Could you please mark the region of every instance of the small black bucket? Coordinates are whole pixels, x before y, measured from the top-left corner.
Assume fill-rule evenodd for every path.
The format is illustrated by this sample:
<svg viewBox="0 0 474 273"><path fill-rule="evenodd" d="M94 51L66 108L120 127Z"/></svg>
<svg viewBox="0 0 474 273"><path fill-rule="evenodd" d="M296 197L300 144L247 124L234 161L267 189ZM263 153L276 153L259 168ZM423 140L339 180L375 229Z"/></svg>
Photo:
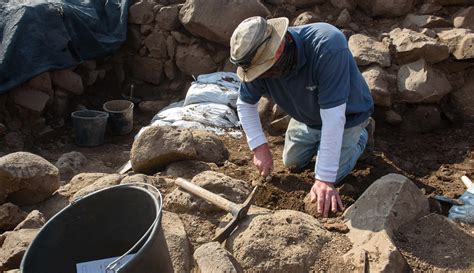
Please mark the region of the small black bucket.
<svg viewBox="0 0 474 273"><path fill-rule="evenodd" d="M133 102L126 100L112 100L104 103L103 108L110 116L108 123L109 123L109 129L111 134L116 135L122 135L127 134L131 132L133 128L133 110L134 106Z"/></svg>
<svg viewBox="0 0 474 273"><path fill-rule="evenodd" d="M73 122L75 141L76 144L80 146L97 146L102 144L104 140L104 136L107 124L107 120L109 116L109 114L105 112L92 110L80 110L72 113L71 115Z"/></svg>
<svg viewBox="0 0 474 273"><path fill-rule="evenodd" d="M20 269L21 273L77 273L75 264L115 257L121 257L108 264L106 272L136 273L173 272L173 268L161 225L162 201L159 191L148 185L129 184L111 187L90 194L73 202L47 222L30 245L23 258ZM130 260L125 261L122 257L128 254L135 254ZM143 187L151 188L157 192L156 196Z"/></svg>

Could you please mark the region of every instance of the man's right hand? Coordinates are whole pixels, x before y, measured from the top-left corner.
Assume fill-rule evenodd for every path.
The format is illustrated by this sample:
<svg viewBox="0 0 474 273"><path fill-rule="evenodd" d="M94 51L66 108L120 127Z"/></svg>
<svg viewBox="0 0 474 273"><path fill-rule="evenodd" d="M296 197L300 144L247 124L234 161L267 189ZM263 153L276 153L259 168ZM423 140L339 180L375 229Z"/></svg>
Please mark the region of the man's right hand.
<svg viewBox="0 0 474 273"><path fill-rule="evenodd" d="M256 166L260 175L264 177L270 175L273 168L273 161L271 152L267 143L266 143L259 146L253 150L254 155L253 160L254 165Z"/></svg>

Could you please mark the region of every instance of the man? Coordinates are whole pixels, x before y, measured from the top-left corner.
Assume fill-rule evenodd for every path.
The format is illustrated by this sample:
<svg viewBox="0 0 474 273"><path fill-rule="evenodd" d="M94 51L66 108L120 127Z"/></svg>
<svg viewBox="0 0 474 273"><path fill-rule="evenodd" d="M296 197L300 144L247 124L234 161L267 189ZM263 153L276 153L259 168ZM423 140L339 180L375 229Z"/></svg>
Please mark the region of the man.
<svg viewBox="0 0 474 273"><path fill-rule="evenodd" d="M317 201L318 211L326 218L330 210L336 212L344 208L334 184L350 173L364 150L375 125L370 116L373 111L373 101L368 87L362 76L348 47L346 37L334 26L324 23L318 23L288 28L288 18L277 18L266 20L261 17L251 17L240 23L231 37L231 61L238 66L237 73L242 82L237 105L238 113L250 147L254 154L254 162L260 174L265 177L271 173L273 166L272 156L260 123L257 107L259 99L264 95L269 97L292 117L286 133L283 157L283 161L286 167L302 168L310 162L314 155L317 155L315 167L315 180L310 192L312 203Z"/></svg>

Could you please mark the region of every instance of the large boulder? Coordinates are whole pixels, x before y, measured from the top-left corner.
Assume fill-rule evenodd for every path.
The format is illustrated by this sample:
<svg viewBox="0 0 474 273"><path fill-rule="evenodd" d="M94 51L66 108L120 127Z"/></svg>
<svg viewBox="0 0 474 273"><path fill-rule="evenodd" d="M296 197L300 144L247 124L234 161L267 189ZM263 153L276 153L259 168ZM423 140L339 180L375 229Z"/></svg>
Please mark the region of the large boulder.
<svg viewBox="0 0 474 273"><path fill-rule="evenodd" d="M251 191L251 186L243 180L234 179L223 174L211 171L204 171L193 178L191 182L231 201L238 204L243 203L247 198ZM201 212L215 212L222 211L222 209L210 204L203 199L195 196L179 188L177 188L165 197L164 202L164 207L168 210L179 213L194 212L198 211Z"/></svg>
<svg viewBox="0 0 474 273"><path fill-rule="evenodd" d="M389 34L396 51L396 59L401 64L415 61L423 57L428 63L436 63L444 60L449 57L449 50L447 46L438 42L438 41L423 34L409 29L404 29L396 28L389 33Z"/></svg>
<svg viewBox="0 0 474 273"><path fill-rule="evenodd" d="M389 89L388 83L386 79L386 73L381 67L377 66L372 66L362 73L362 75L367 83L371 92L375 104L377 105L389 107L392 105L391 96Z"/></svg>
<svg viewBox="0 0 474 273"><path fill-rule="evenodd" d="M441 17L430 15L422 15L408 14L405 18L402 24L402 27L414 30L418 30L421 28L435 28L452 27L452 23Z"/></svg>
<svg viewBox="0 0 474 273"><path fill-rule="evenodd" d="M401 102L416 103L436 103L444 96L450 92L452 88L451 85L446 76L442 71L434 69L427 64L423 58L418 61L404 65L398 70L398 90L396 100Z"/></svg>
<svg viewBox="0 0 474 273"><path fill-rule="evenodd" d="M348 44L351 51L358 65L361 66L377 63L381 66L386 67L390 66L391 62L390 57L389 46L370 37L366 36L362 34L353 34L349 39Z"/></svg>
<svg viewBox="0 0 474 273"><path fill-rule="evenodd" d="M195 159L197 154L194 143L192 134L189 130L176 128L168 126L151 126L144 130L133 143L131 154L131 162L133 171L148 174L152 174L157 171L164 168L168 164L175 161Z"/></svg>
<svg viewBox="0 0 474 273"><path fill-rule="evenodd" d="M230 38L235 28L245 19L252 16L259 16L266 17L271 14L266 7L258 0L188 0L181 9L179 15L179 19L186 29L193 34L229 47Z"/></svg>
<svg viewBox="0 0 474 273"><path fill-rule="evenodd" d="M42 201L49 197L52 193L58 189L60 185L59 170L53 165L42 157L26 152L19 152L6 155L0 158L0 203L4 203L7 198L11 202L18 205L25 205L34 204Z"/></svg>
<svg viewBox="0 0 474 273"><path fill-rule="evenodd" d="M160 59L166 59L168 56L166 41L167 39L165 32L161 31L154 31L146 37L144 41L145 45L150 52L150 56Z"/></svg>
<svg viewBox="0 0 474 273"><path fill-rule="evenodd" d="M84 89L82 78L76 73L69 69L54 71L51 73L51 77L53 85L57 86L70 92L75 95L80 95L83 93Z"/></svg>
<svg viewBox="0 0 474 273"><path fill-rule="evenodd" d="M40 230L34 229L22 229L22 230L7 232L1 235L0 236L1 247L0 250L0 271L4 271L19 268L21 260L28 247L38 232Z"/></svg>
<svg viewBox="0 0 474 273"><path fill-rule="evenodd" d="M187 46L181 45L177 47L176 52L176 64L180 71L187 75L197 75L204 74L216 71L217 65L213 60L211 56L205 48L198 44L192 44L194 45Z"/></svg>
<svg viewBox="0 0 474 273"><path fill-rule="evenodd" d="M449 29L443 30L437 33L438 37L440 41L447 45L449 49L449 51L456 59L461 60L466 59L470 59L474 58L474 46L472 46L474 43L474 34L471 30L467 29L457 28Z"/></svg>
<svg viewBox="0 0 474 273"><path fill-rule="evenodd" d="M171 6L167 6L160 8L156 15L155 20L158 27L167 31L176 30L180 25L178 17L179 9L179 5L169 5Z"/></svg>
<svg viewBox="0 0 474 273"><path fill-rule="evenodd" d="M467 77L465 82L463 86L458 90L457 90L451 94L451 99L457 111L460 111L463 116L463 119L467 121L474 121L474 76L472 72L471 75Z"/></svg>
<svg viewBox="0 0 474 273"><path fill-rule="evenodd" d="M197 160L206 162L221 163L228 159L229 153L223 142L213 133L206 131L197 130L192 132L194 142L194 146L197 154L196 156Z"/></svg>
<svg viewBox="0 0 474 273"><path fill-rule="evenodd" d="M414 10L415 0L356 0L359 7L370 16L395 17L405 15Z"/></svg>
<svg viewBox="0 0 474 273"><path fill-rule="evenodd" d="M236 273L241 272L238 266L234 265L233 261L236 261L232 256L220 243L216 242L211 242L203 245L196 249L193 256L199 268L200 272L217 272Z"/></svg>
<svg viewBox="0 0 474 273"><path fill-rule="evenodd" d="M44 109L51 98L49 95L41 91L32 88L27 86L21 86L16 88L11 92L13 99L14 103L34 112L41 113Z"/></svg>
<svg viewBox="0 0 474 273"><path fill-rule="evenodd" d="M11 230L13 229L21 222L26 218L28 214L17 206L11 203L5 203L0 206L0 232Z"/></svg>
<svg viewBox="0 0 474 273"><path fill-rule="evenodd" d="M183 223L177 214L171 212L163 211L162 226L167 245L170 255L171 260L173 265L174 272L181 272L185 273L190 272L192 260L191 259L191 248Z"/></svg>
<svg viewBox="0 0 474 273"><path fill-rule="evenodd" d="M324 229L317 219L307 214L301 212L289 210L281 210L271 213L265 213L253 215L242 221L237 228L226 241L226 246L244 270L264 272L310 272L322 249L325 243L330 240L330 233Z"/></svg>
<svg viewBox="0 0 474 273"><path fill-rule="evenodd" d="M474 6L469 6L471 7L464 8L459 11L453 16L454 18L453 22L455 27L458 28L467 28L473 30L474 30Z"/></svg>

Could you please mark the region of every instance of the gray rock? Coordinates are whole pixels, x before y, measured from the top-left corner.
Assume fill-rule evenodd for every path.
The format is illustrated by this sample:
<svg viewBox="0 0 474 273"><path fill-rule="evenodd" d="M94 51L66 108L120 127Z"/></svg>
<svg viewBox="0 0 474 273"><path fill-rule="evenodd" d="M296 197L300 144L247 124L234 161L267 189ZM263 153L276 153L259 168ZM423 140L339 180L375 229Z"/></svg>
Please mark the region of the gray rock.
<svg viewBox="0 0 474 273"><path fill-rule="evenodd" d="M173 264L174 272L190 272L192 262L191 253L191 248L183 223L177 214L171 212L163 211L162 224L163 230L170 255Z"/></svg>
<svg viewBox="0 0 474 273"><path fill-rule="evenodd" d="M46 222L46 218L44 216L41 212L37 210L34 210L28 214L25 219L21 222L15 227L15 231L23 229L38 229L42 227Z"/></svg>
<svg viewBox="0 0 474 273"><path fill-rule="evenodd" d="M375 0L356 0L359 7L366 13L371 16L394 17L405 15L414 9L415 0L401 0L397 1Z"/></svg>
<svg viewBox="0 0 474 273"><path fill-rule="evenodd" d="M68 197L72 197L75 193L88 186L94 183L99 179L108 175L105 173L80 173L75 176L71 179L69 183L61 187L58 191L59 192L63 195Z"/></svg>
<svg viewBox="0 0 474 273"><path fill-rule="evenodd" d="M365 66L373 63L377 63L384 67L388 67L391 63L390 56L389 47L383 43L377 41L370 37L366 36L362 34L353 34L349 39L348 44L351 51L358 65Z"/></svg>
<svg viewBox="0 0 474 273"><path fill-rule="evenodd" d="M81 170L85 165L87 160L85 156L81 153L76 151L71 151L73 152L66 153L60 156L55 165L59 170L62 181L68 181L75 175L81 172Z"/></svg>
<svg viewBox="0 0 474 273"><path fill-rule="evenodd" d="M51 97L47 94L41 91L39 91L27 86L21 86L16 88L11 92L13 99L14 103L32 111L40 113L43 111Z"/></svg>
<svg viewBox="0 0 474 273"><path fill-rule="evenodd" d="M171 31L171 34L174 39L179 43L184 44L190 44L192 43L192 39L191 38L187 36L183 33L176 31Z"/></svg>
<svg viewBox="0 0 474 273"><path fill-rule="evenodd" d="M319 255L324 244L330 240L330 233L324 229L317 219L307 214L301 212L289 210L280 210L272 213L264 213L251 216L242 221L226 242L227 247L244 270L260 271L265 272L309 272ZM308 243L308 238L311 238L311 243Z"/></svg>
<svg viewBox="0 0 474 273"><path fill-rule="evenodd" d="M169 35L166 40L166 45L168 56L169 57L171 61L175 59L174 58L177 46L176 42L172 35Z"/></svg>
<svg viewBox="0 0 474 273"><path fill-rule="evenodd" d="M199 161L192 160L189 160L185 161L181 161L170 163L166 168L166 175L171 176L177 177L181 177L187 179L191 179L198 174L203 172L206 171L211 170L211 167L207 163Z"/></svg>
<svg viewBox="0 0 474 273"><path fill-rule="evenodd" d="M451 100L453 103L456 110L461 112L465 121L474 121L474 76L471 72L471 75L467 77L463 86L458 90L457 90L451 94Z"/></svg>
<svg viewBox="0 0 474 273"><path fill-rule="evenodd" d="M88 194L108 187L113 186L120 184L120 183L124 176L119 174L110 174L96 180L95 182L83 188L82 188L75 193L72 199L73 200L75 200Z"/></svg>
<svg viewBox="0 0 474 273"><path fill-rule="evenodd" d="M212 242L202 245L196 249L193 256L199 268L200 272L219 272L234 273L241 272L238 267L234 265L233 261L236 261L229 252L217 242Z"/></svg>
<svg viewBox="0 0 474 273"><path fill-rule="evenodd" d="M410 132L421 133L426 133L442 127L442 123L441 112L437 105L418 105L414 111L409 111L406 113L404 113L405 120L402 126L402 130Z"/></svg>
<svg viewBox="0 0 474 273"><path fill-rule="evenodd" d="M454 26L457 28L465 28L469 29L474 30L474 6L469 6L471 7L464 8L460 10L455 14L453 16L454 20L453 21Z"/></svg>
<svg viewBox="0 0 474 273"><path fill-rule="evenodd" d="M167 60L164 65L164 70L165 74L168 79L173 80L177 78L179 72L175 63L173 60Z"/></svg>
<svg viewBox="0 0 474 273"><path fill-rule="evenodd" d="M427 64L423 58L418 61L404 65L399 69L397 78L398 84L398 92L396 98L396 100L400 102L417 103L436 103L444 96L450 92L452 88L445 74L441 71L434 69Z"/></svg>
<svg viewBox="0 0 474 273"><path fill-rule="evenodd" d="M166 59L168 56L166 41L167 37L165 33L161 31L156 31L158 32L153 32L145 38L144 42L146 46L149 51L151 56L160 59Z"/></svg>
<svg viewBox="0 0 474 273"><path fill-rule="evenodd" d="M131 161L133 170L140 173L151 174L163 168L170 163L175 161L195 159L197 155L192 134L189 130L170 127L171 126L153 126L148 128L134 141L131 152Z"/></svg>
<svg viewBox="0 0 474 273"><path fill-rule="evenodd" d="M474 58L474 47L472 46L474 43L474 33L467 29L463 29L459 28L458 29L454 28L454 29L443 30L437 33L438 37L439 37L440 41L447 45L449 49L449 51L455 58L459 60L470 59Z"/></svg>
<svg viewBox="0 0 474 273"><path fill-rule="evenodd" d="M422 15L408 14L405 18L402 24L402 27L414 30L418 30L420 28L437 28L452 27L452 23L441 17L430 15Z"/></svg>
<svg viewBox="0 0 474 273"><path fill-rule="evenodd" d="M26 152L19 152L0 157L0 179L1 183L0 198L0 203L3 203L7 198L11 202L18 205L23 205L34 204L43 201L59 188L59 172L57 168L42 157Z"/></svg>
<svg viewBox="0 0 474 273"><path fill-rule="evenodd" d="M170 5L172 6L167 6L160 8L156 15L155 20L159 28L170 31L172 30L176 30L180 25L180 23L178 17L179 9L179 5Z"/></svg>
<svg viewBox="0 0 474 273"><path fill-rule="evenodd" d="M181 22L188 31L193 34L204 38L211 41L219 43L229 47L230 38L234 30L240 22L249 17L254 16L259 16L266 17L271 14L266 7L259 1L245 0L230 0L226 1L214 0L188 0L181 9L179 14L179 18Z"/></svg>
<svg viewBox="0 0 474 273"><path fill-rule="evenodd" d="M21 222L26 218L28 214L17 206L11 203L5 203L0 206L0 230L1 232L11 230L13 229Z"/></svg>
<svg viewBox="0 0 474 273"><path fill-rule="evenodd" d="M388 83L386 79L386 73L383 69L378 66L372 66L362 73L362 75L367 83L371 92L375 104L382 106L390 107L392 103L391 98L391 92L390 94Z"/></svg>
<svg viewBox="0 0 474 273"><path fill-rule="evenodd" d="M153 22L154 18L153 8L155 4L153 1L147 0L142 0L137 2L130 6L129 11L129 23L136 24L149 24Z"/></svg>
<svg viewBox="0 0 474 273"><path fill-rule="evenodd" d="M3 271L19 268L21 260L27 248L38 232L38 229L24 229L22 230L14 231L3 233L5 234L0 235L0 241L2 242L0 252L0 270Z"/></svg>
<svg viewBox="0 0 474 273"><path fill-rule="evenodd" d="M420 7L419 12L420 14L424 14L424 15L428 14L432 14L442 9L442 6L435 2L427 2L429 3L425 3Z"/></svg>
<svg viewBox="0 0 474 273"><path fill-rule="evenodd" d="M389 110L384 113L384 118L386 122L392 125L398 125L398 124L402 123L403 119L402 119L401 115L396 112L392 110Z"/></svg>
<svg viewBox="0 0 474 273"><path fill-rule="evenodd" d="M318 14L317 16L314 12L308 11L307 11L300 14L293 20L292 25L294 26L298 26L313 23L322 21L322 20Z"/></svg>
<svg viewBox="0 0 474 273"><path fill-rule="evenodd" d="M134 56L134 58L128 63L133 73L133 76L146 82L154 84L158 84L161 82L163 69L163 61L154 58L146 57ZM166 54L166 47L165 52Z"/></svg>
<svg viewBox="0 0 474 273"><path fill-rule="evenodd" d="M208 162L217 163L215 164L222 163L229 158L229 153L223 142L213 133L207 131L203 131L193 130L192 133L194 143L194 147L196 151L196 159L201 161Z"/></svg>
<svg viewBox="0 0 474 273"><path fill-rule="evenodd" d="M243 203L251 192L250 185L241 180L234 179L223 174L211 171L204 171L193 178L191 182L196 184L235 203ZM168 210L178 213L195 212L208 213L222 211L222 209L210 204L198 197L192 195L178 188L164 198L164 207Z"/></svg>
<svg viewBox="0 0 474 273"><path fill-rule="evenodd" d="M214 63L213 59L206 49L198 44L194 44L189 46L178 46L176 50L176 64L180 71L187 75L197 75L204 74L216 71L218 65Z"/></svg>
<svg viewBox="0 0 474 273"><path fill-rule="evenodd" d="M52 81L54 85L66 90L70 92L75 95L80 95L84 92L84 88L83 84L82 79L78 74L69 69L65 69L63 70L59 70L51 72L51 75Z"/></svg>
<svg viewBox="0 0 474 273"><path fill-rule="evenodd" d="M347 9L343 9L336 20L335 25L342 28L346 27L351 23L352 19L350 13Z"/></svg>

